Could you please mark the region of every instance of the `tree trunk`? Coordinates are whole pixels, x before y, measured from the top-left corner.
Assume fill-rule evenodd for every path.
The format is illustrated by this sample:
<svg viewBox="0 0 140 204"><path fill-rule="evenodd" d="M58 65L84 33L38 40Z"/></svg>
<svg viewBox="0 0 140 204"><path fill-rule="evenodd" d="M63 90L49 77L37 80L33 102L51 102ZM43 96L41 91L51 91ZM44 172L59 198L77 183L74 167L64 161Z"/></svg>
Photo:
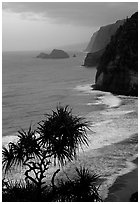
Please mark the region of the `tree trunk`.
<svg viewBox="0 0 140 204"><path fill-rule="evenodd" d="M55 171L51 180L53 191L55 190L55 186L54 181L56 175L60 170L61 169L57 169L56 172Z"/></svg>

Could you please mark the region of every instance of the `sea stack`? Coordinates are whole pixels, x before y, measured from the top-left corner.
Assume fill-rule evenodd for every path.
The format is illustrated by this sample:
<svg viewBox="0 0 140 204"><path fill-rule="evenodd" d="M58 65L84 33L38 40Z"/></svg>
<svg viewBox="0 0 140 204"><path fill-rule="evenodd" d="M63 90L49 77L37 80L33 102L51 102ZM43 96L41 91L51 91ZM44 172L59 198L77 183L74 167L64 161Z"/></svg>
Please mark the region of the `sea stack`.
<svg viewBox="0 0 140 204"><path fill-rule="evenodd" d="M48 59L58 59L69 58L69 55L65 52L62 50L54 49L50 54L42 53L40 53L37 57L37 58Z"/></svg>

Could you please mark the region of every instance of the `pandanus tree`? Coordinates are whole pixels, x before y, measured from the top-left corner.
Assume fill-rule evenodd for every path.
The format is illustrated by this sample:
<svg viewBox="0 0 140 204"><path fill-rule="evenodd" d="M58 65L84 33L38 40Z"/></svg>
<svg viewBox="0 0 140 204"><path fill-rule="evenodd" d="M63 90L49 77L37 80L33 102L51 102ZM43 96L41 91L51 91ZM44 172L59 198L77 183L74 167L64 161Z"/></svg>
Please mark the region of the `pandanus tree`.
<svg viewBox="0 0 140 204"><path fill-rule="evenodd" d="M59 182L57 186L56 196L54 196L54 201L65 202L101 202L102 200L98 192L100 185L98 185L100 180L98 175L94 173L91 173L88 168L80 166L82 167L78 168L75 168L76 172L75 177L64 181L63 179L59 180Z"/></svg>
<svg viewBox="0 0 140 204"><path fill-rule="evenodd" d="M39 122L36 130L32 130L31 125L28 131L22 130L18 132L18 141L15 143L9 142L8 147L4 147L2 152L3 156L3 169L5 174L14 167L25 167L25 179L32 182L37 186L38 192L38 199L42 198L41 197L41 192L46 188L45 181L44 181L46 173L50 166L50 164L57 165L59 166L59 169L53 174L52 179L52 184L54 189L54 181L55 175L59 172L60 168L64 166L68 161L71 161L76 158L77 152L82 145L88 145L88 140L87 136L86 131L88 127L88 124L83 118L73 115L71 110L68 106L64 107L58 106L56 111L52 111L52 114L46 114L45 119Z"/></svg>

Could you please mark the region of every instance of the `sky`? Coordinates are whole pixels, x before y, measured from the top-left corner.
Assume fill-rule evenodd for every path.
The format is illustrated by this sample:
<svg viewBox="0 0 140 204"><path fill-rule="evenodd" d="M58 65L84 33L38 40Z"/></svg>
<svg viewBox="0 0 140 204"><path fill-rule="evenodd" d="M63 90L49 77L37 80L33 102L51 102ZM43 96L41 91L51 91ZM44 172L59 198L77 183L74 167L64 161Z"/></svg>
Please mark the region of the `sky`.
<svg viewBox="0 0 140 204"><path fill-rule="evenodd" d="M137 2L2 2L2 51L35 50L45 50L57 48L69 45L84 43L88 43L93 33L98 30L101 26L116 22L117 20L122 19L129 17L138 10L138 6Z"/></svg>

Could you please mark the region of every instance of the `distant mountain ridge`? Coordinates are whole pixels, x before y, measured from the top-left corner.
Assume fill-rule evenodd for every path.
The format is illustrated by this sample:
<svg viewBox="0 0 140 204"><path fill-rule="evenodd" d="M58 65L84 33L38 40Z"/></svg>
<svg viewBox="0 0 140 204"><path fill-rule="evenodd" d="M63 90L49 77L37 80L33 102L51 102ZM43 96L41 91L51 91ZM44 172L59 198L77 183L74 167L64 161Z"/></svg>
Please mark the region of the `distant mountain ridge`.
<svg viewBox="0 0 140 204"><path fill-rule="evenodd" d="M125 20L119 20L115 22L115 23L100 27L100 29L94 33L86 49L87 52L93 53L105 48L106 46L110 41L112 35L115 34L115 33L120 26L124 24Z"/></svg>

